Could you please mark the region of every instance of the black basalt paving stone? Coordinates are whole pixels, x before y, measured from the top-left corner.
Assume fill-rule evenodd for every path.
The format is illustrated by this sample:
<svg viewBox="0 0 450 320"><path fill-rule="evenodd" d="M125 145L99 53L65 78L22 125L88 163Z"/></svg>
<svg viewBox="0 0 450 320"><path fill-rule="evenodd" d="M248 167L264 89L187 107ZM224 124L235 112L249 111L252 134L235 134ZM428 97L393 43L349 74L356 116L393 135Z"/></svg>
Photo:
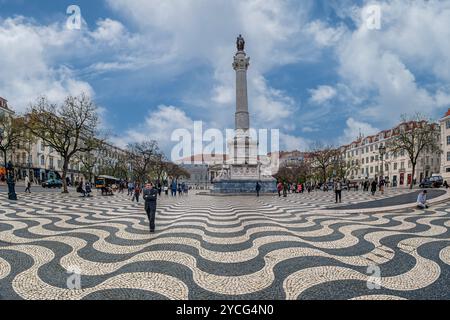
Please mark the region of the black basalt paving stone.
<svg viewBox="0 0 450 320"><path fill-rule="evenodd" d="M102 290L95 292L84 297L82 300L122 300L126 301L129 300L133 301L138 300L145 300L149 301L154 300L168 300L168 298L158 293L135 289L131 289L121 288L123 289L118 289Z"/></svg>
<svg viewBox="0 0 450 320"><path fill-rule="evenodd" d="M0 232L1 232L14 229L14 226L11 224L9 224L6 222L2 223L0 223Z"/></svg>
<svg viewBox="0 0 450 320"><path fill-rule="evenodd" d="M424 288L417 292L413 292L413 297L418 297L419 300L422 295L429 299L450 300L450 265L447 264L440 260L439 255L440 251L446 247L450 245L450 238L445 242L433 242L419 247L417 251L419 255L430 260L434 261L439 264L441 274L437 281L428 287Z"/></svg>
<svg viewBox="0 0 450 320"><path fill-rule="evenodd" d="M321 224L334 220L329 227L333 233L319 237L298 237L299 241L283 241L266 244L260 247L258 256L242 263L214 262L199 256L199 249L192 245L162 243L155 245L155 235L149 235L148 240L130 240L119 238L116 233L121 229L131 234L146 234L148 223L142 206L132 206L118 199L110 204L89 199L82 204L78 198L66 201L78 202L61 209L63 202L59 198L52 207L53 213L48 216L33 207L34 200L22 207L21 214L29 218L15 216L17 221L33 221L33 217L45 219L41 226L45 230L61 232L61 237L73 237L85 240L87 245L76 253L82 258L94 262L114 263L122 261L125 265L113 273L97 276L82 276L82 284L87 287L94 287L115 276L126 273L147 272L161 273L180 279L189 287L189 298L197 299L284 299L283 281L289 275L303 268L332 265L354 269L364 274L365 268L346 265L333 258L314 257L302 257L285 260L275 266L275 282L259 292L244 295L230 296L210 292L198 286L193 279L193 271L181 264L163 261L150 261L127 263L128 260L141 253L155 251L172 251L183 252L195 258L197 271L224 276L235 276L246 275L260 271L265 265L264 257L275 250L286 248L313 248L335 256L361 256L373 250L375 246L363 238L368 233L391 230L397 235L382 238L382 244L395 249L395 258L381 266L382 276L394 276L410 271L416 264L414 257L396 248L400 240L413 237L417 233L429 230L430 226L416 221L435 215L434 208L421 215L413 214L405 220L416 225L408 230L394 231L401 223L393 218L413 212L406 210L382 215L389 220L382 225L364 225L379 219L377 215L351 214L325 215L308 211L320 205L305 207L287 201L278 203L282 208L267 205L256 213L250 211L262 205L259 201L247 206L224 205L228 199L212 205L208 204L191 206L184 202L168 206L160 206L157 225L172 233L156 233L156 238L162 241L169 237L191 238L199 242L201 248L215 252L237 252L254 247L254 241L262 237L281 236L294 236L291 232L321 230ZM58 241L46 241L47 236L34 236L30 243L46 247L54 252L56 258L39 269L39 275L45 282L65 289L68 274L59 264L60 259L72 251L70 246ZM444 297L449 275L448 266L439 259L439 251L448 245L447 233L436 236L438 245L425 245L418 249L420 254L440 264L442 274L440 278L421 293L417 290L408 293L408 297ZM349 281L335 281L309 289L304 293L311 297L318 296L322 293L332 295L324 298L351 298L367 291L365 282L357 281L348 286ZM90 299L163 299L158 293L117 288L118 290L103 290L90 295ZM100 238L90 233L100 230L108 233L105 242L124 247L139 245L144 247L138 252L127 254L106 254L93 249L93 244ZM365 229L352 231L352 235L358 238L359 242L347 248L325 249L318 248L320 241L336 241L346 236L338 229L348 225L361 226ZM257 231L243 243L228 245L209 243L199 235L180 230L184 228L200 230L212 237L232 238L245 235L250 231ZM66 222L68 229L62 230L54 224L62 219L67 219L67 213L62 214L57 211L71 212L71 219ZM220 229L236 227L244 229L236 232L208 232L204 227ZM281 227L287 231L269 232L255 229L266 226ZM429 224L443 226L448 217L440 217ZM294 227L295 223L313 221L315 225L308 227ZM18 231L25 238L33 236L26 227ZM267 219L266 223L243 226L255 220ZM340 288L333 294L328 287L329 283ZM49 212L49 201L42 201L45 212ZM102 222L116 224L118 227L102 226ZM288 213L277 218L273 211ZM11 227L5 220L0 226L0 233L3 225ZM383 294L402 295L385 290ZM355 294L350 292L356 287L361 289ZM81 215L87 222L76 221ZM444 212L444 208L437 206L437 212ZM295 221L286 221L289 217L296 217ZM164 214L164 209L176 215ZM142 226L144 230L137 230L134 226ZM116 206L112 213L106 209ZM200 223L200 227L188 224L191 223ZM0 247L11 245L0 242ZM83 205L93 206L91 210ZM308 245L305 240L312 242Z"/></svg>
<svg viewBox="0 0 450 320"><path fill-rule="evenodd" d="M386 207L409 204L413 204L417 202L417 197L420 192L413 192L415 193L406 194L380 200L373 201L360 203L348 206L334 207L329 208L329 210L345 210L366 209ZM443 190L429 190L427 198L430 200L444 195L447 192Z"/></svg>
<svg viewBox="0 0 450 320"><path fill-rule="evenodd" d="M330 266L346 268L355 270L364 274L367 268L347 265L337 260L329 258L321 257L300 257L286 260L279 264L274 268L275 274L275 280L271 287L267 290L274 290L274 288L283 288L283 284L286 278L300 270L319 267L324 266ZM286 298L284 290L281 299L285 299ZM321 299L328 299L327 295L323 295Z"/></svg>
<svg viewBox="0 0 450 320"><path fill-rule="evenodd" d="M298 300L346 300L353 299L358 297L374 295L386 295L395 296L406 299L412 294L404 291L394 291L383 288L370 290L367 285L367 281L349 280L343 280L341 281L332 281L314 286L305 290L298 298Z"/></svg>
<svg viewBox="0 0 450 320"><path fill-rule="evenodd" d="M14 290L12 286L13 280L16 276L24 271L29 269L33 266L34 262L32 258L24 253L13 250L9 250L6 248L0 248L0 256L10 264L11 270L9 274L4 278L0 280L0 300L4 299L11 300L20 300L22 299Z"/></svg>

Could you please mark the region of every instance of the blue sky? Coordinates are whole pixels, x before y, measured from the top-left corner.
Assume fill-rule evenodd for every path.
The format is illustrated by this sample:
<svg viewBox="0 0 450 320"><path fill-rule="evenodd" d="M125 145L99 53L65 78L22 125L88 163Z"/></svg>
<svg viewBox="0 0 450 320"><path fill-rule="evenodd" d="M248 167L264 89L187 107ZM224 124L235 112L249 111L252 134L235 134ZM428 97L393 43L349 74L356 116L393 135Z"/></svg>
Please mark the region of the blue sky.
<svg viewBox="0 0 450 320"><path fill-rule="evenodd" d="M395 125L403 114L418 111L434 119L439 118L450 106L450 1L376 1L214 0L177 0L167 1L147 0L49 1L0 0L0 64L2 68L0 95L8 99L13 108L22 113L39 94L59 102L66 94L76 94L82 91L90 93L101 108L103 127L114 134L110 140L120 145L142 139L157 139L167 151L172 147L170 136L173 130L180 128L192 129L192 122L202 120L208 128L232 128L234 121L234 74L231 65L235 49L235 37L241 32L247 40L246 50L251 59L249 74L249 99L253 127L281 129L282 149L304 149L317 140L336 145L351 142L361 132L368 135ZM74 3L81 8L83 23L81 30L67 30L65 23L67 19L66 8ZM381 29L369 30L363 15L368 6L378 4L381 14Z"/></svg>

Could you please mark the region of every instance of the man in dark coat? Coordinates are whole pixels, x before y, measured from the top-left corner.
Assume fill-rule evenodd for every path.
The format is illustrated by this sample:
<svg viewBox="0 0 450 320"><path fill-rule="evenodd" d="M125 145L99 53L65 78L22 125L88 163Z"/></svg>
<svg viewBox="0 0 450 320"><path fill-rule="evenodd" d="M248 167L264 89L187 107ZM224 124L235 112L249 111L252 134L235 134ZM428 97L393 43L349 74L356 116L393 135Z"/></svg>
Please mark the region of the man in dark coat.
<svg viewBox="0 0 450 320"><path fill-rule="evenodd" d="M371 192L373 196L374 196L377 190L377 182L374 180L371 184Z"/></svg>
<svg viewBox="0 0 450 320"><path fill-rule="evenodd" d="M145 208L150 224L150 232L153 233L155 232L155 220L157 204L158 191L154 188L152 183L147 183L145 186L144 192L143 193L143 197L145 201Z"/></svg>
<svg viewBox="0 0 450 320"><path fill-rule="evenodd" d="M259 197L260 196L261 186L259 182L257 182L256 187L257 197Z"/></svg>

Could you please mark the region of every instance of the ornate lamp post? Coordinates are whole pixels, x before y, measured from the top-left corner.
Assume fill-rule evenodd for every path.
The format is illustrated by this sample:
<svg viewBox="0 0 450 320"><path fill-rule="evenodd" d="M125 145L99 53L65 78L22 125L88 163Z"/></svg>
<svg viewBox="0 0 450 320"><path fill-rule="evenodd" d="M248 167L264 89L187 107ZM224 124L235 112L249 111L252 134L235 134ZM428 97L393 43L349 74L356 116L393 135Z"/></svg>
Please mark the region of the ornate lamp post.
<svg viewBox="0 0 450 320"><path fill-rule="evenodd" d="M1 147L3 140L3 135L4 131L1 127L0 130L0 147ZM5 162L4 160L5 169L6 171L6 153L5 155Z"/></svg>
<svg viewBox="0 0 450 320"><path fill-rule="evenodd" d="M382 144L379 148L380 160L381 158L382 166L381 171L380 173L383 180L384 180L384 155L385 157L387 150L386 152L386 147L383 145Z"/></svg>
<svg viewBox="0 0 450 320"><path fill-rule="evenodd" d="M11 161L9 161L5 166L7 179L8 191L8 196L9 200L17 201L17 195L15 191L14 173L14 169ZM3 129L0 129L0 146L2 142L4 137L3 134L4 133ZM6 158L6 153L5 155L5 160Z"/></svg>

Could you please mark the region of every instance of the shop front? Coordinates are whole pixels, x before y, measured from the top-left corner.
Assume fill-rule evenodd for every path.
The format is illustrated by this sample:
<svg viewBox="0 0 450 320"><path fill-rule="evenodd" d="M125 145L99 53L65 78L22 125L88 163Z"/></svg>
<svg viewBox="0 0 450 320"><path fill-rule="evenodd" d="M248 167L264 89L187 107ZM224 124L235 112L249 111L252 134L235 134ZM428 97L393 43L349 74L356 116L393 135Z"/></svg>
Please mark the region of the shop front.
<svg viewBox="0 0 450 320"><path fill-rule="evenodd" d="M3 182L6 180L6 169L2 166L0 166L0 181Z"/></svg>

